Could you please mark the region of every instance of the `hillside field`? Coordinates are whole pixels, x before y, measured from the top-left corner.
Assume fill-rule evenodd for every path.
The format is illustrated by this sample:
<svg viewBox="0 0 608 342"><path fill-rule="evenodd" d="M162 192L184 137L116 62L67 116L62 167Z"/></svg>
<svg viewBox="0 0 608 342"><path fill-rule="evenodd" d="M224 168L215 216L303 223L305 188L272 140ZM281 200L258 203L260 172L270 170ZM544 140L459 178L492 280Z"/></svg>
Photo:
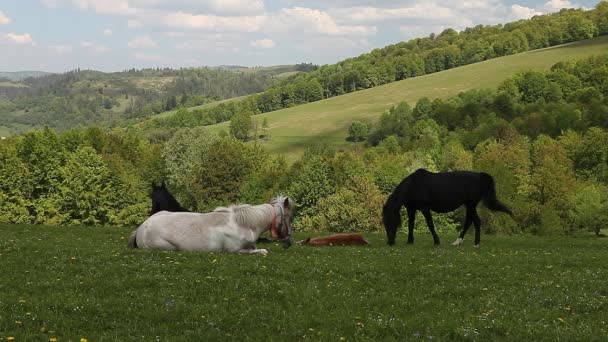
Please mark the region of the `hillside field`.
<svg viewBox="0 0 608 342"><path fill-rule="evenodd" d="M495 88L504 80L523 70L547 70L557 62L583 58L608 52L608 35L588 40L507 56L427 75L408 79L315 102L258 115L253 118L261 123L264 118L268 118L271 140L264 143L268 151L277 154L283 154L292 160L301 155L305 148L314 144L325 143L337 147L345 147L350 144L345 139L348 134L348 128L353 121L375 122L383 112L402 101L406 101L413 106L420 97L436 98L448 98L468 89ZM212 131L228 130L229 121L209 127Z"/></svg>
<svg viewBox="0 0 608 342"><path fill-rule="evenodd" d="M442 246L435 248L429 235L418 233L415 245L405 245L406 235L400 232L395 247L386 246L384 233L366 234L371 245L362 247L311 247L295 245L288 250L273 244L264 245L270 250L268 256L131 250L126 247L126 239L133 228L101 227L57 227L14 225L0 225L0 271L0 341L14 336L15 341L49 341L53 336L59 341L77 341L84 337L91 341L296 341L402 341L406 340L497 341L604 341L608 333L608 268L606 264L608 240L585 234L573 237L483 236L480 249L472 248L472 236L467 238L463 247L455 248L450 245L457 233L441 234Z"/></svg>

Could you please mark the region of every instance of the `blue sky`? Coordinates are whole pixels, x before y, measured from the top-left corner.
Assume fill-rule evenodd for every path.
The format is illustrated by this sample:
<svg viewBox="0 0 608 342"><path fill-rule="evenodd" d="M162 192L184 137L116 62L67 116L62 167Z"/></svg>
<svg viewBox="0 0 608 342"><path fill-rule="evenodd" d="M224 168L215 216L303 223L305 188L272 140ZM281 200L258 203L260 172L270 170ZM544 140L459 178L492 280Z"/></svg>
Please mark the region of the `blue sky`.
<svg viewBox="0 0 608 342"><path fill-rule="evenodd" d="M593 8L599 1L580 0L519 1L515 0L385 0L381 1L347 0L328 1L318 0L51 0L1 0L0 5L0 71L37 70L60 72L79 67L104 71L118 71L132 68L155 67L186 67L223 64L251 66L286 64L309 62L321 65L331 63L401 41L440 32L449 27L459 30L480 24L496 24L530 17L534 15L557 11L561 8Z"/></svg>

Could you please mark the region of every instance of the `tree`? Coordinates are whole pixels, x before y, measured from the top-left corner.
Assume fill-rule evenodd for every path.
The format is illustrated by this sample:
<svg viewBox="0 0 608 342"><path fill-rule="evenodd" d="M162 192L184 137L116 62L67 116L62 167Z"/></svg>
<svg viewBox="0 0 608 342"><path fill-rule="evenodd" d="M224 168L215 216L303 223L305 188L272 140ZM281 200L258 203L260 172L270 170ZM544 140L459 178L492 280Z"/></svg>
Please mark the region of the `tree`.
<svg viewBox="0 0 608 342"><path fill-rule="evenodd" d="M262 122L263 139L268 140L269 137L268 136L267 131L269 127L268 118L266 117L265 116Z"/></svg>
<svg viewBox="0 0 608 342"><path fill-rule="evenodd" d="M168 183L175 190L173 194L176 198L184 207L191 208L196 208L197 204L194 194L199 191L196 186L205 186L205 184L196 179L197 170L200 169L205 162L209 147L217 138L204 127L198 127L194 128L187 128L177 131L174 136L165 143L162 152L162 159L166 168L166 175Z"/></svg>
<svg viewBox="0 0 608 342"><path fill-rule="evenodd" d="M60 171L62 175L63 180L55 196L61 212L65 217L63 223L70 224L81 224L92 225L107 223L107 214L112 204L110 197L111 192L109 178L109 171L100 156L98 156L94 149L90 147L83 147L71 155L66 164Z"/></svg>
<svg viewBox="0 0 608 342"><path fill-rule="evenodd" d="M348 139L355 142L362 141L366 139L369 130L367 125L365 123L358 121L354 120L349 128L349 135Z"/></svg>
<svg viewBox="0 0 608 342"><path fill-rule="evenodd" d="M243 111L233 116L230 122L230 135L238 139L243 141L247 140L249 136L249 132L252 128L253 124L251 116L251 112Z"/></svg>

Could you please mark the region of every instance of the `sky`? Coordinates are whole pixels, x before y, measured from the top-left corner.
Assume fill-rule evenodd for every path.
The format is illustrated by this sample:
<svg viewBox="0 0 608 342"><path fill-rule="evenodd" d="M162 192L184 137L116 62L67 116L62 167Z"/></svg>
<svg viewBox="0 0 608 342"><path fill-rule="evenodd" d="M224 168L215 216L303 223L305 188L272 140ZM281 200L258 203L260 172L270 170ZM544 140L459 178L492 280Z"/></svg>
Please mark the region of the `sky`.
<svg viewBox="0 0 608 342"><path fill-rule="evenodd" d="M558 11L562 8L593 8L599 0L557 0L541 1L499 0L333 0L62 0L0 0L0 71L38 70L52 72L61 72L78 68L105 71L120 71L133 68L162 67L192 67L226 65L261 66L302 63L329 64L395 43L440 32L448 27L460 30L480 24L494 24L529 18L535 15Z"/></svg>

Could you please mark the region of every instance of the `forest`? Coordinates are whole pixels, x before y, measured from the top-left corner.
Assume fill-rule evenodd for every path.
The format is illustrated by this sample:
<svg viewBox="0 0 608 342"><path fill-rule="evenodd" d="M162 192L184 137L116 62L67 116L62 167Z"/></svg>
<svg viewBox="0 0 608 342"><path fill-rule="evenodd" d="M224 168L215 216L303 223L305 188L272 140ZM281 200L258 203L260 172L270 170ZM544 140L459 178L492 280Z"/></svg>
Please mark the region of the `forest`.
<svg viewBox="0 0 608 342"><path fill-rule="evenodd" d="M179 129L165 143L149 142L137 128L109 131L96 127L67 130L59 134L47 128L0 141L0 222L58 225L138 225L148 216L150 186L165 181L183 206L195 211L206 211L228 203L263 203L280 191L293 197L298 205L295 228L304 231L381 231L380 211L386 197L403 177L419 168L440 171L470 169L488 172L496 179L498 197L514 210L515 219L482 211L485 233L571 234L581 230L599 231L608 221L608 116L608 54L582 60L561 62L546 72L523 72L503 82L496 90L484 89L471 90L445 100L421 98L413 108L404 102L384 113L362 142L353 141L351 149L336 151L324 145L311 146L299 160L289 164L283 157L270 155L258 144L243 142L229 135L216 136L202 126ZM462 212L435 216L438 230L455 230L462 219Z"/></svg>

